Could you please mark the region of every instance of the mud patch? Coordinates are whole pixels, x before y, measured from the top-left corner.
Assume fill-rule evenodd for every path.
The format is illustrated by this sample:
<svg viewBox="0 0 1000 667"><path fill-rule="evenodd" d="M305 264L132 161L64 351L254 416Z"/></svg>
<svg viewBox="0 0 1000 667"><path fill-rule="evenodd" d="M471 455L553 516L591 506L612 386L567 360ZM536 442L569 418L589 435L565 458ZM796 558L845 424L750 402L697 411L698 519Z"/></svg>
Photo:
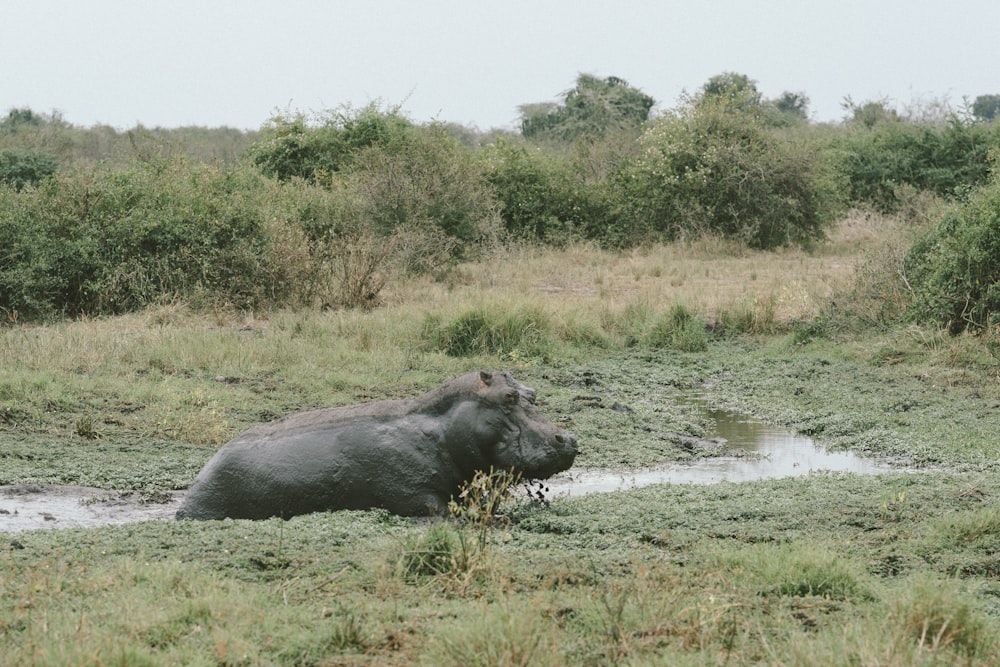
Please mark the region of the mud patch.
<svg viewBox="0 0 1000 667"><path fill-rule="evenodd" d="M22 484L9 486L0 486L0 532L17 532L37 529L93 527L142 521L172 519L183 494L181 491L159 492L149 497L136 493L125 493L90 487L41 484Z"/></svg>

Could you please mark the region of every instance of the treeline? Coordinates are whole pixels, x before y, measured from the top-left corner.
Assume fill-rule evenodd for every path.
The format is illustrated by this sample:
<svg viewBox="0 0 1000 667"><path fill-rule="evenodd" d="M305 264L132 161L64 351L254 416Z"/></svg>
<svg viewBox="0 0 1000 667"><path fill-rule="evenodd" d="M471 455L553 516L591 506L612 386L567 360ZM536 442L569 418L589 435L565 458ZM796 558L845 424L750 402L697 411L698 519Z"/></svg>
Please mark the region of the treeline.
<svg viewBox="0 0 1000 667"><path fill-rule="evenodd" d="M151 129L76 128L53 116L15 108L0 123L0 308L8 321L131 311L168 298L214 306L374 306L387 279L394 275L443 271L500 243L519 242L559 245L584 240L615 248L709 235L731 238L757 249L813 244L848 206L892 212L923 191L958 202L949 229L997 225L990 168L1000 149L999 96L982 96L965 111L938 107L930 114L899 113L884 101L846 104L842 124L809 123L807 96L790 92L765 100L747 76L725 72L667 111L653 114L654 100L620 78L581 75L560 102L522 105L520 132L485 132L442 123L416 124L395 108L375 104L315 114L277 114L257 132L205 128ZM947 232L938 231L912 251L912 294L924 302L912 311L947 322L954 328L991 326L995 288L977 287L996 278L1000 249L980 248L976 274L959 281L938 265L955 257ZM961 244L986 244L990 234L964 231ZM941 303L945 285L962 287Z"/></svg>

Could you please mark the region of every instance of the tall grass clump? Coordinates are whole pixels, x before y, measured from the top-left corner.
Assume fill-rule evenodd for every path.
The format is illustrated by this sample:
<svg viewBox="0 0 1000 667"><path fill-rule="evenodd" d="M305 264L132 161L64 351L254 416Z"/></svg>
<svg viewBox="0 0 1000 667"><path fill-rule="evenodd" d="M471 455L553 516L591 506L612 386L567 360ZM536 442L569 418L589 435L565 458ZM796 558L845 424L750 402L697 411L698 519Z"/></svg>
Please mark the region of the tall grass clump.
<svg viewBox="0 0 1000 667"><path fill-rule="evenodd" d="M432 314L425 317L423 329L423 338L427 346L453 356L463 357L481 355L514 358L544 358L551 354L555 342L548 316L537 307L529 306L523 307L492 304L473 307L446 321L440 315Z"/></svg>
<svg viewBox="0 0 1000 667"><path fill-rule="evenodd" d="M918 575L910 578L907 585L899 588L888 602L890 623L897 636L896 641L919 653L935 655L950 655L960 659L966 664L986 664L990 655L995 658L996 641L980 611L966 594L954 583L933 579L925 575Z"/></svg>
<svg viewBox="0 0 1000 667"><path fill-rule="evenodd" d="M552 665L563 664L552 623L533 602L507 598L489 605L480 603L457 621L437 630L430 639L425 664L444 667L528 667L539 664Z"/></svg>
<svg viewBox="0 0 1000 667"><path fill-rule="evenodd" d="M838 600L866 600L872 597L865 574L855 563L842 557L832 550L809 544L790 544L786 545L756 545L733 552L721 553L719 557L726 567L739 571L746 585L755 588L758 594L768 596L797 597L812 596Z"/></svg>
<svg viewBox="0 0 1000 667"><path fill-rule="evenodd" d="M744 299L739 303L722 310L718 314L715 329L723 334L730 335L748 334L757 335L772 334L779 330L780 326L776 315L777 307L777 299L772 295L765 297L756 295Z"/></svg>
<svg viewBox="0 0 1000 667"><path fill-rule="evenodd" d="M705 323L686 306L682 304L675 304L669 311L656 320L646 338L646 343L655 348L667 348L687 352L696 352L705 350L708 345L708 338Z"/></svg>
<svg viewBox="0 0 1000 667"><path fill-rule="evenodd" d="M275 191L259 174L247 169L225 170L203 166L193 167L181 159L164 162L139 163L128 169L81 173L57 174L31 189L0 188L0 245L6 249L0 259L0 306L10 315L32 318L84 314L113 314L135 310L163 300L180 298L195 303L251 308L282 301L293 291L294 280L277 259L278 248L272 241L275 231L270 204Z"/></svg>

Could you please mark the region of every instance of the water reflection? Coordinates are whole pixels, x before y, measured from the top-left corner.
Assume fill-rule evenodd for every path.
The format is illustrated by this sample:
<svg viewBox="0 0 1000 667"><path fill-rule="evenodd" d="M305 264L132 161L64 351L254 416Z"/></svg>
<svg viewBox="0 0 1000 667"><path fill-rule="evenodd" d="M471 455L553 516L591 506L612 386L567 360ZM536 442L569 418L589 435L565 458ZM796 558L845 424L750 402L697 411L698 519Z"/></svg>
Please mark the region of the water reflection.
<svg viewBox="0 0 1000 667"><path fill-rule="evenodd" d="M546 482L552 496L615 491L654 484L711 484L725 481L740 482L799 476L821 471L872 474L894 471L890 466L848 451L827 451L809 438L793 431L733 412L706 408L703 403L696 402L714 425L707 437L724 439L726 455L625 473L594 470L567 471Z"/></svg>

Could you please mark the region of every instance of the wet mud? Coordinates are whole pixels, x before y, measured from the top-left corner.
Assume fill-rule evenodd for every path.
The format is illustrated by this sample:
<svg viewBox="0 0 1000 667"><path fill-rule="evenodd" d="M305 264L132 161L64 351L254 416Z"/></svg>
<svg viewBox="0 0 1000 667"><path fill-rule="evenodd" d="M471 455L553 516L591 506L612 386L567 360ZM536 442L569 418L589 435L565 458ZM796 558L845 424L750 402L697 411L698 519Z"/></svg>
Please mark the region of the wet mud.
<svg viewBox="0 0 1000 667"><path fill-rule="evenodd" d="M61 528L94 527L152 520L172 519L184 492L158 492L150 496L133 493L125 493L90 487L41 484L0 485L0 532L18 532L27 530Z"/></svg>

